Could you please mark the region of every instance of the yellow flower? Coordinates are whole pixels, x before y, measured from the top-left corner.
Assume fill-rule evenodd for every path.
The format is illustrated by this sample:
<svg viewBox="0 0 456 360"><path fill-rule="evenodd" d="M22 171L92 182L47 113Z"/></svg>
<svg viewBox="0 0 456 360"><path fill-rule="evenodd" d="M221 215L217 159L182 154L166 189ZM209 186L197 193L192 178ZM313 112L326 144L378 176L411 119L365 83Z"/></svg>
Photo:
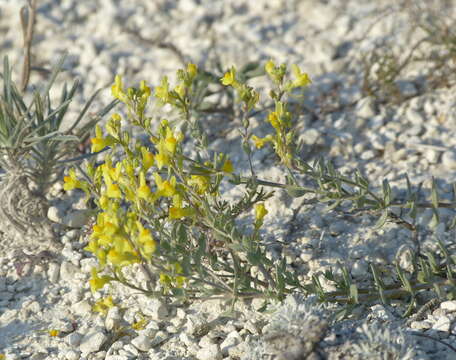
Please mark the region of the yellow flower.
<svg viewBox="0 0 456 360"><path fill-rule="evenodd" d="M163 166L171 164L170 163L170 157L166 154L163 152L159 152L155 157L158 169L161 169Z"/></svg>
<svg viewBox="0 0 456 360"><path fill-rule="evenodd" d="M255 215L256 221L261 222L262 222L263 218L268 214L268 212L264 205L264 203L258 203L256 204L255 205Z"/></svg>
<svg viewBox="0 0 456 360"><path fill-rule="evenodd" d="M142 249L144 256L149 259L156 250L156 244L154 240L152 238L151 240L145 241L142 246Z"/></svg>
<svg viewBox="0 0 456 360"><path fill-rule="evenodd" d="M161 102L165 103L169 102L170 98L169 87L168 79L167 76L164 76L161 81L161 86L157 86L155 90L155 95Z"/></svg>
<svg viewBox="0 0 456 360"><path fill-rule="evenodd" d="M111 119L107 122L106 127L107 133L116 138L118 138L120 134L121 122L121 117L118 113L114 113L113 115L112 113Z"/></svg>
<svg viewBox="0 0 456 360"><path fill-rule="evenodd" d="M275 66L275 65L273 61L272 60L268 60L270 61L266 62L265 66L265 70L268 74L272 74L273 70L274 72Z"/></svg>
<svg viewBox="0 0 456 360"><path fill-rule="evenodd" d="M182 276L176 276L175 280L176 282L176 287L178 288L182 288L186 281L187 280L186 277Z"/></svg>
<svg viewBox="0 0 456 360"><path fill-rule="evenodd" d="M92 277L89 281L90 286L92 292L95 292L100 289L104 287L105 284L109 283L112 279L111 277L107 276L103 276L99 277L98 275L98 271L96 268L92 268L91 273Z"/></svg>
<svg viewBox="0 0 456 360"><path fill-rule="evenodd" d="M267 135L266 137L262 138L256 137L258 136L253 135L251 138L256 148L261 149L267 142L271 142L273 139L271 135Z"/></svg>
<svg viewBox="0 0 456 360"><path fill-rule="evenodd" d="M177 144L177 140L174 136L173 132L172 132L171 128L167 127L166 132L166 136L164 144L165 149L171 153L172 154L174 154L176 149Z"/></svg>
<svg viewBox="0 0 456 360"><path fill-rule="evenodd" d="M181 288L184 284L186 280L187 279L183 276L179 275L175 277L176 285L179 288ZM175 273L179 274L183 273L183 269L181 265L179 263L175 263L174 265L175 271Z"/></svg>
<svg viewBox="0 0 456 360"><path fill-rule="evenodd" d="M270 112L268 116L268 120L273 127L277 130L281 129L280 128L280 122L279 118L277 114L277 112Z"/></svg>
<svg viewBox="0 0 456 360"><path fill-rule="evenodd" d="M179 96L182 100L185 96L187 87L183 84L178 84L174 89L174 90Z"/></svg>
<svg viewBox="0 0 456 360"><path fill-rule="evenodd" d="M92 307L92 311L100 313L105 316L108 312L110 308L114 307L115 305L113 301L112 296L108 296L102 299L101 299L95 303Z"/></svg>
<svg viewBox="0 0 456 360"><path fill-rule="evenodd" d="M229 160L226 160L222 168L222 171L228 173L232 173L234 170L233 164L232 164L231 160L227 159Z"/></svg>
<svg viewBox="0 0 456 360"><path fill-rule="evenodd" d="M153 166L154 160L154 156L146 147L142 146L141 149L142 158L142 162L144 170L145 171L147 172L148 169Z"/></svg>
<svg viewBox="0 0 456 360"><path fill-rule="evenodd" d="M107 186L106 195L110 198L121 198L121 192L119 186L116 184L115 184L112 183Z"/></svg>
<svg viewBox="0 0 456 360"><path fill-rule="evenodd" d="M91 239L87 245L83 250L88 251L94 253L96 253L98 251L99 247L98 241L95 239Z"/></svg>
<svg viewBox="0 0 456 360"><path fill-rule="evenodd" d="M126 253L130 253L135 256L137 255L135 248L133 246L130 241L126 236L119 234L118 234L112 237L111 245L112 244L113 245L113 249L119 253L123 254Z"/></svg>
<svg viewBox="0 0 456 360"><path fill-rule="evenodd" d="M108 209L109 203L109 199L106 195L103 195L99 198L98 202L101 209L106 210Z"/></svg>
<svg viewBox="0 0 456 360"><path fill-rule="evenodd" d="M137 240L141 246L143 253L146 258L151 256L156 250L156 243L151 234L150 230L143 227L143 225L138 221L136 221L137 227L139 231L138 235Z"/></svg>
<svg viewBox="0 0 456 360"><path fill-rule="evenodd" d="M103 233L109 236L113 236L118 230L118 226L115 224L111 222L108 221L104 224L103 229Z"/></svg>
<svg viewBox="0 0 456 360"><path fill-rule="evenodd" d="M141 222L137 220L136 222L136 226L139 232L138 239L139 242L142 243L145 241L149 240L151 237L150 230L145 228L144 227Z"/></svg>
<svg viewBox="0 0 456 360"><path fill-rule="evenodd" d="M182 208L183 207L172 206L169 210L169 219L181 219L181 218L190 216L194 213L193 209L188 207Z"/></svg>
<svg viewBox="0 0 456 360"><path fill-rule="evenodd" d="M108 164L103 164L102 169L104 181L106 185L106 192L102 196L106 195L109 198L121 198L121 193L120 189L118 185L112 182L112 177L117 178L115 177L119 178L121 169L119 165L116 170L112 171Z"/></svg>
<svg viewBox="0 0 456 360"><path fill-rule="evenodd" d="M107 260L112 264L115 266L124 266L139 262L139 258L134 254L129 252L124 252L122 253L114 249L110 249L107 255Z"/></svg>
<svg viewBox="0 0 456 360"><path fill-rule="evenodd" d="M232 67L229 71L225 73L224 77L221 80L222 84L226 86L235 86L237 83L235 78L236 72L234 67Z"/></svg>
<svg viewBox="0 0 456 360"><path fill-rule="evenodd" d="M150 199L150 197L152 194L151 190L147 184L146 184L144 172L140 172L140 185L137 190L137 193L138 197L143 199L146 200Z"/></svg>
<svg viewBox="0 0 456 360"><path fill-rule="evenodd" d="M141 319L141 320L134 322L131 326L131 328L137 331L143 330L148 324L147 320L144 318Z"/></svg>
<svg viewBox="0 0 456 360"><path fill-rule="evenodd" d="M137 195L133 188L127 187L125 189L124 187L125 197L125 198L131 202L135 202L137 197Z"/></svg>
<svg viewBox="0 0 456 360"><path fill-rule="evenodd" d="M197 74L198 73L198 69L197 65L196 65L192 63L188 63L187 68L187 73L188 73L191 80L193 80Z"/></svg>
<svg viewBox="0 0 456 360"><path fill-rule="evenodd" d="M69 175L64 177L64 184L63 186L64 190L68 191L76 188L80 188L81 183L80 182L77 178L76 175L74 168L71 168L69 171Z"/></svg>
<svg viewBox="0 0 456 360"><path fill-rule="evenodd" d="M161 283L166 286L168 286L170 285L172 280L170 276L164 273L160 273L160 283Z"/></svg>
<svg viewBox="0 0 456 360"><path fill-rule="evenodd" d="M188 183L189 185L194 187L199 194L202 194L207 191L208 187L209 189L210 182L208 177L200 175L191 175L190 180L189 178Z"/></svg>
<svg viewBox="0 0 456 360"><path fill-rule="evenodd" d="M57 337L60 333L60 331L55 329L51 329L53 330L49 330L48 332L51 337Z"/></svg>
<svg viewBox="0 0 456 360"><path fill-rule="evenodd" d="M173 198L172 205L169 210L169 218L170 220L175 219L180 219L184 217L188 217L193 215L195 212L194 208L188 207L189 206L185 207L183 205L183 200L181 195L177 193L173 196Z"/></svg>
<svg viewBox="0 0 456 360"><path fill-rule="evenodd" d="M146 100L150 97L151 93L151 91L150 87L147 86L145 80L142 80L140 83L140 87L139 87L141 91L142 95L141 96Z"/></svg>
<svg viewBox="0 0 456 360"><path fill-rule="evenodd" d="M308 85L312 83L311 79L310 78L307 73L302 73L299 67L295 64L292 65L292 70L296 78L292 83L292 87L303 87Z"/></svg>
<svg viewBox="0 0 456 360"><path fill-rule="evenodd" d="M111 91L113 96L121 101L125 103L128 101L128 98L123 89L122 79L121 79L120 75L116 75L115 78L115 82L113 86L112 84Z"/></svg>
<svg viewBox="0 0 456 360"><path fill-rule="evenodd" d="M112 146L114 142L114 138L107 136L109 137L104 138L103 135L101 127L97 124L95 129L96 135L96 137L91 139L92 147L92 149L91 149L93 153L98 152L102 150L106 147L108 146Z"/></svg>
<svg viewBox="0 0 456 360"><path fill-rule="evenodd" d="M106 264L107 253L106 250L100 249L94 253L98 260L100 265L103 266L107 265Z"/></svg>
<svg viewBox="0 0 456 360"><path fill-rule="evenodd" d="M177 262L172 265L167 267L173 275L170 275L163 273L160 274L160 283L166 287L167 288L168 288L172 285L178 288L184 287L183 286L187 280L186 276L179 275L183 273L183 269L181 265Z"/></svg>
<svg viewBox="0 0 456 360"><path fill-rule="evenodd" d="M133 178L134 178L135 174L134 166L133 166L131 161L127 158L126 158L122 160L123 168L124 168L126 173L128 177Z"/></svg>
<svg viewBox="0 0 456 360"><path fill-rule="evenodd" d="M157 187L159 196L170 197L171 197L177 193L175 186L176 186L176 179L174 176L170 179L172 180L167 180L163 181L158 173L154 173L155 180Z"/></svg>
<svg viewBox="0 0 456 360"><path fill-rule="evenodd" d="M122 163L120 162L118 162L115 167L109 167L108 165L107 170L109 175L113 181L119 181L120 176L122 171Z"/></svg>

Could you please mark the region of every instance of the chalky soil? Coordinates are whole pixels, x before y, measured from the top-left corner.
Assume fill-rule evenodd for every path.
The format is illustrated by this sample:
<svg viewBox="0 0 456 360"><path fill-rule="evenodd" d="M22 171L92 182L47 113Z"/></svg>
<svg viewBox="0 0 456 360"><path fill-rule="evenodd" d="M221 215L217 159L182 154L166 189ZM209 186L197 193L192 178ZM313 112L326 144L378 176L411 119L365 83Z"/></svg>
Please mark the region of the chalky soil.
<svg viewBox="0 0 456 360"><path fill-rule="evenodd" d="M37 14L36 41L32 49L35 65L40 66L55 62L56 55L68 50L66 81L79 76L83 84L77 103L70 104L75 113L97 88L105 88L93 106L96 111L111 100L109 88L117 72L132 85L146 78L148 83L157 84L163 75L172 75L187 60L214 71L217 58L225 69L232 65L241 66L251 61L295 63L312 76L313 84L305 95L305 110L298 116L298 135L305 145L305 160L312 162L318 155L331 159L342 173L351 173L358 167L373 184L380 186L380 179L387 178L394 189L406 190L403 174L407 172L414 185L429 185L432 176L436 178L444 200L450 201L451 184L456 181L456 92L454 86L420 93L419 76L421 69L412 69L399 80L403 101L377 104L362 92L363 55L380 47L387 36L389 50L398 53L419 38L410 39L408 29L413 25L401 7L393 1L260 0L256 1L220 0L140 0L132 2L111 0L67 1L41 0ZM21 240L5 228L0 233L0 352L8 359L94 360L165 359L313 359L362 359L375 348L392 359L453 359L456 355L446 344L456 347L456 300L435 303L410 322L400 317L402 309L375 304L365 306L350 320L334 324L330 318L339 308L335 305L318 305L312 297L291 296L281 305L273 305L265 315L257 312L263 302L239 303L234 314L226 315L224 305L215 301L198 303L182 308L117 287L113 292L114 304L104 317L91 311L93 303L109 293L91 294L88 281L95 260L82 250L87 239L82 234L87 217L78 192L61 195L61 184L53 188L48 216L59 230L60 249L48 250L45 239ZM352 277L363 280L370 262L390 264L397 260L405 268L410 265L409 254L415 249L408 230L393 223L374 231L376 218L370 215L355 216L325 211L325 205L307 204L279 192L266 205L269 210L264 227L264 241L280 240L289 244L283 251L288 264L301 271L303 281L342 262L350 269ZM22 40L17 16L25 0L0 1L0 47L18 71L22 57ZM212 141L211 149L228 153L239 171L248 171L246 159L241 150L236 122L224 121L209 116L207 130L212 140L222 130L226 137ZM454 212L443 209L439 227L428 229L433 212L426 210L417 219L423 225L422 246L433 246L438 239L448 246L454 242L456 232L448 228ZM285 182L283 170L275 166L269 149L255 153L253 160L259 178ZM251 119L252 130L260 137L269 131L267 123L259 116ZM242 191L238 188L227 188L226 198L233 199ZM141 320L140 311L148 321L144 329L131 329ZM31 84L39 84L44 73L32 72ZM447 18L454 18L454 6L444 12ZM331 284L322 282L325 290L331 290ZM428 337L412 335L411 330Z"/></svg>

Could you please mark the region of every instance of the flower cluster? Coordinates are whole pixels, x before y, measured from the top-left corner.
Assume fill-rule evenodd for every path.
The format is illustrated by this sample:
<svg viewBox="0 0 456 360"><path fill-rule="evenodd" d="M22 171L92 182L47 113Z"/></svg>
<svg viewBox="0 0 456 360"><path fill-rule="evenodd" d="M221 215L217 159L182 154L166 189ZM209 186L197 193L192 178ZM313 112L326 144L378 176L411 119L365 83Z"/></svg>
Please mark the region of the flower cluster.
<svg viewBox="0 0 456 360"><path fill-rule="evenodd" d="M96 203L96 219L86 250L94 254L100 265L93 269L90 284L92 291L98 291L113 280L149 295L175 297L187 300L223 297L232 302L240 298L284 299L287 294L298 291L317 294L320 300L336 299L352 306L371 296L370 290L359 289L343 266L341 277L328 270L323 276L337 285L338 291L326 294L317 276L312 276L312 284L303 284L284 259L272 259L262 238L261 228L268 213L264 203L273 193L264 191L266 186L284 189L292 196L298 197L308 193L314 195L317 202L333 202L332 209L344 201L353 201L355 207L384 212L377 225L382 226L389 217L391 207L412 208L417 206L415 194L408 183L410 198L404 205L390 200L394 198L388 182L384 181L381 196L370 189L369 184L358 172L353 180L338 173L331 164L321 160L310 166L296 156L292 116L285 100L296 89L302 89L311 83L309 77L296 66L292 66L293 77L289 80L285 65L277 66L270 60L263 68L275 87L269 94L275 107L265 116L273 131L261 139L250 132L248 118L259 99L259 94L246 83L249 78L246 73L232 68L221 77L215 76L230 93L233 88L240 100L243 112L241 135L243 142L242 146L249 159L251 178L237 173L226 154L211 152L198 136L198 106L192 102L203 94L208 83L200 80L196 65L191 64L178 72L178 83L172 90L166 77L155 90L155 98L162 104L171 106L182 114L183 127L164 119L155 125L145 111L152 92L143 81L138 88L124 90L121 78L117 75L112 91L114 96L128 108L128 116L124 120L118 112L113 114L104 128L96 127L92 145L93 152L109 149L102 164L88 163L80 178L72 168L64 179L64 190L81 189ZM252 166L250 140L258 149L270 143L281 162L288 170L287 183L281 184L259 179ZM443 283L454 276L450 268L437 266L435 258L431 255L428 261L419 262L418 284L413 284L398 267L396 272L400 281L397 290L388 290L394 297L405 292L413 297L419 286L432 289L431 268ZM246 186L243 196L235 202L226 201L220 193L221 183L225 179L236 185ZM149 146L133 138L122 127L123 120L142 129L150 140ZM386 302L385 288L375 265L371 263L371 270L379 298ZM452 204L440 202L433 182L431 203L422 205L437 211L438 206L447 207ZM239 227L238 217L253 210L254 219L250 226ZM184 148L192 139L201 151L191 159ZM293 172L309 177L317 186L301 186ZM139 269L147 281L131 281L132 272L127 269ZM193 137L183 138L189 128ZM97 304L103 310L110 304ZM442 244L442 253L447 254Z"/></svg>
<svg viewBox="0 0 456 360"><path fill-rule="evenodd" d="M201 199L218 193L218 187L222 179L233 171L233 164L222 153L213 160L201 163L191 162L187 169L183 161L187 160L182 151L183 133L174 130L171 124L165 119L161 121L156 131L152 132L150 125L151 119L146 116L144 111L151 93L150 88L142 81L139 88L130 88L125 91L120 76L116 76L112 91L113 96L126 105L130 113L127 119L148 133L153 149L143 145L130 138L130 134L122 129L122 116L118 113L114 113L105 126L106 134L99 125L95 130L95 136L92 140L92 152L98 152L109 146L111 151L99 167L88 163L86 180L79 179L74 169L70 169L69 175L64 178L64 190L70 190L78 188L93 196L97 205L98 212L86 250L94 254L98 260L99 267L93 269L90 284L92 291L97 291L113 280L125 281L122 272L122 268L135 264L154 267L159 271L158 279L163 291L167 292L172 288L183 288L187 282L181 261L173 256L166 257L166 240L157 241L154 233L158 235L166 229L166 224L184 220L196 221L196 216L204 212L201 206ZM165 77L155 91L155 96L163 104L169 104L184 112L188 109L193 80L197 74L197 67L190 63L186 70L179 70L178 75L180 82L173 90L169 90L168 81ZM111 154L120 149L125 155L121 160L113 161Z"/></svg>
<svg viewBox="0 0 456 360"><path fill-rule="evenodd" d="M267 120L274 129L276 134L269 134L262 138L253 135L251 139L256 147L260 148L264 147L267 143L271 143L276 153L284 165L290 168L293 158L293 141L294 134L292 130L291 114L287 109L286 103L282 100L283 94L290 93L297 88L304 88L309 85L311 81L307 73L303 73L297 65L292 65L292 69L295 79L285 81L285 77L287 70L285 63L277 67L274 62L270 60L265 64L265 71L278 89L270 91L271 98L275 101L275 110L268 113Z"/></svg>
<svg viewBox="0 0 456 360"><path fill-rule="evenodd" d="M177 75L179 82L171 91L168 79L166 76L162 78L160 86L157 86L155 90L155 97L163 104L169 104L187 114L190 109L190 96L192 89L193 82L198 73L198 69L195 64L189 63L187 66L186 70L182 69L178 70Z"/></svg>
<svg viewBox="0 0 456 360"><path fill-rule="evenodd" d="M246 112L252 110L259 101L259 93L251 87L247 85L243 82L236 78L236 70L233 66L229 71L225 73L224 77L221 79L221 83L226 86L230 86L235 89L240 99L244 105Z"/></svg>
<svg viewBox="0 0 456 360"><path fill-rule="evenodd" d="M92 140L92 153L104 150L106 154L102 163L88 162L85 169L77 168L84 176L78 176L73 168L64 179L64 190L79 188L96 203L96 217L86 249L98 259L98 266L93 269L89 283L93 292L101 290L114 280L148 295L196 299L224 296L233 303L236 299L262 297L281 299L297 289L306 290L284 261L271 260L266 246L262 240L262 227L268 211L264 203L273 195L263 187L275 184L256 178L252 165L250 140L258 149L270 143L283 164L292 171L294 150L292 115L288 110L285 96L310 84L310 78L296 66L292 66L293 76L289 79L285 65L277 66L270 60L263 69L275 87L270 93L275 108L266 114L266 120L274 131L261 139L252 134L249 128L249 117L259 101L259 93L247 84L252 75L233 67L221 76L213 76L214 82L230 95L232 90L237 95L243 113L241 134L244 150L249 157L252 177L248 178L236 173L233 164L226 154L214 152L208 149L199 123L202 99L207 92L208 83L206 75L200 75L196 65L190 64L177 72L177 84L173 87L165 76L153 90L143 80L138 87L125 89L120 75L115 77L112 94L127 110L126 117L116 112L111 115L104 128L97 126ZM147 113L148 103L153 97L160 105L166 105L182 114L181 123L164 119L154 121ZM226 201L220 191L222 180L245 186L244 195L236 202ZM125 128L125 123L138 127L146 134L149 141L135 139ZM253 220L250 226L239 228L237 217L253 212ZM95 310L104 313L112 306L108 297L95 303ZM189 157L187 149L192 143L200 150L194 158ZM144 275L135 280L136 269Z"/></svg>

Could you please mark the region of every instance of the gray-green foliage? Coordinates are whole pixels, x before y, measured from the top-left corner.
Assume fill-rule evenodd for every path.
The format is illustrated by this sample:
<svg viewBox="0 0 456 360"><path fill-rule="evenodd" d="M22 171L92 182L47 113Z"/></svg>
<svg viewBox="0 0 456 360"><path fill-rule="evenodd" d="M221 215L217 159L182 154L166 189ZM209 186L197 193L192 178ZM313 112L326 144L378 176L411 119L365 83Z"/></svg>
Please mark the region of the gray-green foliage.
<svg viewBox="0 0 456 360"><path fill-rule="evenodd" d="M65 165L65 159L74 154L78 143L87 138L95 123L114 106L114 102L99 112L83 126L78 127L98 92L93 95L82 109L72 125L67 130L63 131L62 126L63 121L68 113L69 106L73 99L80 83L76 80L68 91L66 83L62 88L60 100L55 104L51 102L50 92L53 87L57 76L62 69L65 56L63 56L53 69L48 82L32 94L21 94L12 78L12 73L7 56L4 60L3 72L0 76L3 84L0 99L0 198L1 205L0 210L16 229L26 232L28 224L42 222L46 214L47 206L45 196L49 189L56 181L60 181Z"/></svg>
<svg viewBox="0 0 456 360"><path fill-rule="evenodd" d="M321 342L332 331L336 328L329 330L330 316L330 311L317 303L314 298L306 298L300 295L289 295L282 304L276 307L268 325L263 329L264 333L260 337L247 342L248 351L243 355L242 360L255 360L266 359L270 360L291 359L299 360L307 358L318 349L322 352L328 351ZM414 339L398 329L395 330L379 323L369 324L365 323L356 330L359 334L347 350L340 348L341 353L348 351L349 359L396 360L404 360L421 359L421 351L416 345ZM331 352L338 351L332 348Z"/></svg>
<svg viewBox="0 0 456 360"><path fill-rule="evenodd" d="M250 344L251 351L248 351L242 360L272 359L295 360L304 359L311 355L322 339L324 338L329 327L329 313L323 309L322 305L317 304L315 297L307 298L299 294L295 294L287 296L282 305L277 306L269 321L269 324L263 328L263 336Z"/></svg>
<svg viewBox="0 0 456 360"><path fill-rule="evenodd" d="M352 353L355 359L388 360L407 360L418 359L418 355L413 343L400 330L393 331L385 326L381 326L376 323L369 325L365 323L360 327L362 339L352 346Z"/></svg>
<svg viewBox="0 0 456 360"><path fill-rule="evenodd" d="M289 295L281 305L277 308L273 315L267 328L268 332L272 333L285 332L299 336L303 335L307 324L308 325L314 323L326 321L328 317L328 313L323 309L322 305L317 303L316 297L305 298L302 294L296 294L294 295Z"/></svg>

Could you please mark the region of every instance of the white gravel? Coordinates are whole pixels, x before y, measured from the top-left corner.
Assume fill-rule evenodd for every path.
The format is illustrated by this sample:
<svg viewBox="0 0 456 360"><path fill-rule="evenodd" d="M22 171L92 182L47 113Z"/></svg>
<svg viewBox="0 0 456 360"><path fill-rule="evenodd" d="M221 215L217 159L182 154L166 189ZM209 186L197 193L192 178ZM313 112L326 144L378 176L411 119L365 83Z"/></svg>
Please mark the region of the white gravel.
<svg viewBox="0 0 456 360"><path fill-rule="evenodd" d="M281 0L153 0L122 1L118 0L40 0L33 48L33 65L47 68L65 51L69 52L62 80L82 79L82 86L71 108L70 124L82 105L97 88L104 88L90 111L96 112L111 100L110 89L115 74L121 74L129 85L144 79L155 85L164 74L172 77L184 60L214 71L217 58L224 68L233 65L240 66L252 61L274 59L278 62L297 63L314 81L306 94L305 105L313 111L299 117L299 136L305 143L305 159L311 161L321 155L331 159L344 174L359 167L376 186L383 177L389 180L392 188L405 190L405 172L416 186L422 182L427 189L433 176L437 178L443 200L451 199L451 184L456 181L456 88L443 88L394 104L375 106L373 99L362 95L362 60L365 53L378 48L387 39L392 51L400 52L421 35L407 36L412 25L397 1ZM80 229L87 219L79 194L72 192L53 202L48 214L49 220L66 226L61 238L63 249L23 266L31 271L20 277L15 266L22 251L35 256L43 242L25 243L0 232L0 352L8 359L85 359L90 360L171 359L264 359L273 340L260 336L289 316L311 336L323 336L315 341L331 360L347 353L353 343L367 344L370 340L359 335L371 331L363 322L379 324L392 332L391 347L405 359L454 359L456 354L440 343L408 334L402 345L400 331L410 329L439 338L456 347L456 301L445 301L408 325L396 309L379 305L364 308L357 319L325 329L324 317L335 310L334 306L299 305L305 300L289 297L276 318L255 312L262 303L238 304L235 317L216 322L203 336L199 331L227 309L220 302L196 303L187 308L178 308L156 299L148 299L118 286L112 291L115 307L105 316L91 312L92 304L102 296L91 294L88 281L95 260L80 253L85 241ZM287 264L300 268L304 282L342 261L350 270L353 277L361 279L366 275L369 261L388 265L397 260L406 269L410 264L410 252L416 249L409 232L392 223L374 231L375 218L371 216L342 216L335 212L325 212L324 205L305 205L294 215L302 200L289 198L280 192L266 203L269 213L265 220L264 239L290 242L286 255ZM22 59L22 40L18 13L25 0L2 0L0 6L0 56L7 55L17 71ZM454 244L455 231L448 228L455 211L446 210L441 213L442 224L433 230L425 226L431 221L432 211L425 211L417 218L423 226L422 246L435 246L437 238L447 245ZM236 124L224 122L226 137L211 144L212 148L229 153L236 169L248 169L238 138ZM260 178L284 182L284 172L274 166L268 149L256 153L253 160ZM425 73L426 65L411 69L399 85L403 96L418 94L417 83L409 80ZM140 311L149 322L144 330L127 331L139 318ZM252 119L255 133L261 135L267 131L260 119ZM31 77L32 86L44 81L45 73L34 71ZM293 343L290 348L305 353L307 344ZM235 198L241 190L233 187L225 196ZM282 334L278 341L287 344L291 339ZM50 329L61 330L56 338L49 335ZM145 42L132 35L127 29L137 31ZM445 16L456 18L454 6ZM415 347L416 352L412 356L405 346ZM321 281L326 290L331 290L330 284ZM339 108L329 113L326 108Z"/></svg>

